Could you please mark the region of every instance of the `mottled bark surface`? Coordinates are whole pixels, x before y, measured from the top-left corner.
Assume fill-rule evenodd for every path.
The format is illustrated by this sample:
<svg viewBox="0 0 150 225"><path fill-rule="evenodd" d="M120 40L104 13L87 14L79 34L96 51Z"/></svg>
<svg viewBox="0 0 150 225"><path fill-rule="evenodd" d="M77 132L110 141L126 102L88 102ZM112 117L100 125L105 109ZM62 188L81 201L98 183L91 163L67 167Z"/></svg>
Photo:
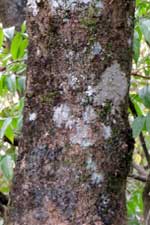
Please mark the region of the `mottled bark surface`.
<svg viewBox="0 0 150 225"><path fill-rule="evenodd" d="M25 19L25 8L27 0L0 0L0 22L3 23L4 27L15 26L18 28L19 28L21 24L22 24Z"/></svg>
<svg viewBox="0 0 150 225"><path fill-rule="evenodd" d="M126 178L130 168L133 146L131 131L129 127L127 110L128 106L128 95L132 55L132 44L134 1L130 0L99 1L95 0L65 1L41 1L37 4L29 4L29 12L27 21L30 41L26 98L24 113L24 119L23 136L20 147L11 196L12 201L7 225L101 225L126 225L126 215L125 198Z"/></svg>

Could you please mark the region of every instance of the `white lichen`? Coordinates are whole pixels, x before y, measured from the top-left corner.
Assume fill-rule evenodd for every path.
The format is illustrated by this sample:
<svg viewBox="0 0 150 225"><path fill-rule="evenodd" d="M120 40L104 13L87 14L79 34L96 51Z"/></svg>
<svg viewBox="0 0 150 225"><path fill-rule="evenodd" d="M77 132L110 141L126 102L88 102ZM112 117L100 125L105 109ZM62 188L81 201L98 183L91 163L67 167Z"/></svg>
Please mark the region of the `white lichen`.
<svg viewBox="0 0 150 225"><path fill-rule="evenodd" d="M69 86L73 89L76 89L76 87L79 83L79 81L77 77L76 78L75 74L69 74L68 78L68 82Z"/></svg>
<svg viewBox="0 0 150 225"><path fill-rule="evenodd" d="M94 145L96 140L92 137L92 133L93 133L91 129L90 125L86 125L82 123L80 121L75 124L74 133L73 131L70 135L70 140L71 144L79 144L81 147L86 148Z"/></svg>
<svg viewBox="0 0 150 225"><path fill-rule="evenodd" d="M88 105L85 109L85 111L83 113L82 118L83 116L83 120L86 124L93 123L94 123L97 117L97 115L95 111L91 105Z"/></svg>
<svg viewBox="0 0 150 225"><path fill-rule="evenodd" d="M105 140L109 139L111 137L112 131L110 126L105 126L103 123L103 135Z"/></svg>
<svg viewBox="0 0 150 225"><path fill-rule="evenodd" d="M91 180L92 184L96 184L97 185L103 182L104 181L104 177L103 174L95 172L93 174L92 172Z"/></svg>
<svg viewBox="0 0 150 225"><path fill-rule="evenodd" d="M102 49L102 48L99 42L95 42L92 46L91 54L94 56L99 55L101 53Z"/></svg>
<svg viewBox="0 0 150 225"><path fill-rule="evenodd" d="M53 11L55 11L60 8L63 9L69 9L73 10L74 8L80 4L91 5L91 4L95 6L95 7L99 9L103 9L104 7L104 5L102 1L92 0L49 0L49 2L51 6Z"/></svg>
<svg viewBox="0 0 150 225"><path fill-rule="evenodd" d="M101 80L99 84L97 86L91 87L90 88L90 94L95 93L94 96L94 105L98 106L103 104L103 103L107 101L111 101L113 104L114 105L119 105L124 99L128 92L128 80L125 73L121 70L120 65L116 62L114 62L111 66L107 68L101 76Z"/></svg>
<svg viewBox="0 0 150 225"><path fill-rule="evenodd" d="M38 13L39 12L38 3L40 3L41 0L28 0L27 5L30 11L32 12L33 16L36 16Z"/></svg>
<svg viewBox="0 0 150 225"><path fill-rule="evenodd" d="M92 86L88 86L87 89L87 91L85 92L88 97L89 95L89 97L94 95L95 91Z"/></svg>
<svg viewBox="0 0 150 225"><path fill-rule="evenodd" d="M96 171L97 167L95 162L93 161L91 156L89 156L86 162L86 169L93 171Z"/></svg>
<svg viewBox="0 0 150 225"><path fill-rule="evenodd" d="M31 113L29 116L29 121L35 121L37 117L37 114L35 113Z"/></svg>
<svg viewBox="0 0 150 225"><path fill-rule="evenodd" d="M65 125L71 115L71 111L70 107L66 104L61 104L61 105L54 107L53 121L55 122L56 126L57 127L59 128L63 125Z"/></svg>

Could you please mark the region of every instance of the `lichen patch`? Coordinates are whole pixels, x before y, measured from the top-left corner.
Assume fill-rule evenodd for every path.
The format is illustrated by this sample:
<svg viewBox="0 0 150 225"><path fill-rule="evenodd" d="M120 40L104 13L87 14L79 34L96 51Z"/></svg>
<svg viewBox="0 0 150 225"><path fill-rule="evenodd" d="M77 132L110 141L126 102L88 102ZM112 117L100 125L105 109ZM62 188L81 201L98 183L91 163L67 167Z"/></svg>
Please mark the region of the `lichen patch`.
<svg viewBox="0 0 150 225"><path fill-rule="evenodd" d="M127 96L128 90L128 82L127 78L125 74L121 69L119 64L116 62L115 61L112 65L105 70L101 77L101 82L95 87L93 87L93 93L95 89L94 104L94 105L99 106L103 104L104 102L109 101L110 101L116 106L120 105L121 102L124 101L126 94Z"/></svg>
<svg viewBox="0 0 150 225"><path fill-rule="evenodd" d="M53 121L55 122L56 126L56 127L61 128L62 125L65 125L71 115L71 110L69 106L65 103L66 104L62 104L58 106L54 107Z"/></svg>
<svg viewBox="0 0 150 225"><path fill-rule="evenodd" d="M28 0L27 5L29 9L29 11L31 11L34 17L35 16L39 13L37 12L39 12L38 3L40 3L41 0Z"/></svg>
<svg viewBox="0 0 150 225"><path fill-rule="evenodd" d="M96 141L96 139L93 134L92 128L88 124L84 124L83 121L79 121L79 123L78 121L76 125L72 130L72 131L70 135L70 142L73 144L79 144L81 147L86 148L94 145Z"/></svg>

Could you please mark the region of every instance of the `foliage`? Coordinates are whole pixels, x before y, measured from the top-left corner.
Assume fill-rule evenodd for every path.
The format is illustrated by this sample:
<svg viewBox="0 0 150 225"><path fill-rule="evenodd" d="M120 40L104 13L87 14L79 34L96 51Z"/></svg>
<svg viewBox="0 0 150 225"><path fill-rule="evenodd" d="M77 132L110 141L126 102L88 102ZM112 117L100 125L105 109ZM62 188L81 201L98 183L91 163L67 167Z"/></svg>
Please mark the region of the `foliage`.
<svg viewBox="0 0 150 225"><path fill-rule="evenodd" d="M25 61L27 57L28 37L26 33L26 27L25 22L21 28L21 32L16 32L14 27L12 27L5 29L2 26L0 29L0 191L5 193L9 192L13 175L13 170L15 163L16 156L17 150L14 145L15 139L19 137L19 135L22 125L22 113L24 102L25 79L26 63Z"/></svg>

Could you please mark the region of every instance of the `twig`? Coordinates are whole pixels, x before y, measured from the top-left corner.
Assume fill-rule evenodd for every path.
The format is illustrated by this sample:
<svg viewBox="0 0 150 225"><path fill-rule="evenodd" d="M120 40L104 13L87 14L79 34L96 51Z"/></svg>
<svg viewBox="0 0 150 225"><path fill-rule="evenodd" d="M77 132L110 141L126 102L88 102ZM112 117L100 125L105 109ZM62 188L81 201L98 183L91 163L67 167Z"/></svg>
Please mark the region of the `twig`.
<svg viewBox="0 0 150 225"><path fill-rule="evenodd" d="M145 79L150 80L150 76L144 76L135 72L132 72L131 75L134 76L139 77Z"/></svg>
<svg viewBox="0 0 150 225"><path fill-rule="evenodd" d="M129 174L128 178L129 177L135 179L139 181L141 181L145 183L147 181L147 177L142 176L133 174Z"/></svg>
<svg viewBox="0 0 150 225"><path fill-rule="evenodd" d="M132 164L134 169L136 169L140 176L141 174L143 177L147 177L147 173L144 168L140 165L139 165L134 162Z"/></svg>
<svg viewBox="0 0 150 225"><path fill-rule="evenodd" d="M150 156L146 145L144 137L142 132L140 132L139 138L144 152L148 165L149 169L150 167ZM129 106L132 113L135 119L137 116L139 115L137 113L134 105L130 98L129 99Z"/></svg>

